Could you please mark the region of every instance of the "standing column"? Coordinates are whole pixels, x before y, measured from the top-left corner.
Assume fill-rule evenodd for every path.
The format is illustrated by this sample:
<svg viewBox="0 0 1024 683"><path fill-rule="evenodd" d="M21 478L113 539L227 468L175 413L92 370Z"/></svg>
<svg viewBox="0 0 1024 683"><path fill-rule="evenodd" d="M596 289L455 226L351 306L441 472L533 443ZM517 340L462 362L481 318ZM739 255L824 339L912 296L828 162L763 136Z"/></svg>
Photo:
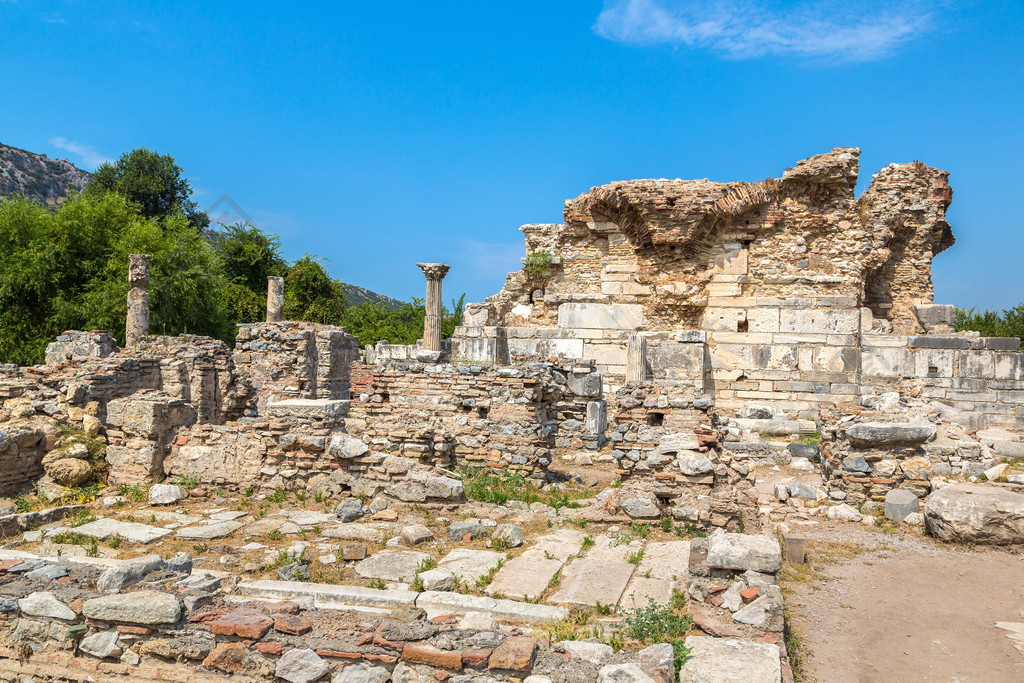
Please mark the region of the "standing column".
<svg viewBox="0 0 1024 683"><path fill-rule="evenodd" d="M450 268L448 264L438 263L417 263L416 265L422 269L427 279L426 308L423 343L423 351L441 352L441 322L443 306L442 299L442 281Z"/></svg>
<svg viewBox="0 0 1024 683"><path fill-rule="evenodd" d="M150 254L131 254L129 258L129 269L128 278L131 287L127 296L126 339L126 346L132 346L145 338L149 333L150 312L149 307L149 278Z"/></svg>
<svg viewBox="0 0 1024 683"><path fill-rule="evenodd" d="M268 276L267 307L267 314L266 321L270 323L283 321L284 295L284 282L283 277L277 276Z"/></svg>
<svg viewBox="0 0 1024 683"><path fill-rule="evenodd" d="M647 338L638 334L633 334L628 337L626 364L626 380L627 384L634 383L644 383L647 379Z"/></svg>

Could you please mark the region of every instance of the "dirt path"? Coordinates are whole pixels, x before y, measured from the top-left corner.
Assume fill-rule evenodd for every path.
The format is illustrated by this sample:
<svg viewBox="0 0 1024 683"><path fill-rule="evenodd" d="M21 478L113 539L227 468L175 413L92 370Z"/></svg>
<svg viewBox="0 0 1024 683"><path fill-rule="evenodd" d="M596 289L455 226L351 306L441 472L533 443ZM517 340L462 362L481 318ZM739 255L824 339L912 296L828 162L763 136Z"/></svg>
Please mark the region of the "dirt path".
<svg viewBox="0 0 1024 683"><path fill-rule="evenodd" d="M823 523L805 534L821 555L849 553L850 543L861 544L867 551L817 570L825 579L790 583L792 592L787 599L788 617L804 644L804 679L814 681L976 681L981 682L1024 681L1024 654L1015 649L1003 631L994 627L997 621L1024 622L1024 555L997 550L971 550L943 547L917 533L890 535L849 524Z"/></svg>

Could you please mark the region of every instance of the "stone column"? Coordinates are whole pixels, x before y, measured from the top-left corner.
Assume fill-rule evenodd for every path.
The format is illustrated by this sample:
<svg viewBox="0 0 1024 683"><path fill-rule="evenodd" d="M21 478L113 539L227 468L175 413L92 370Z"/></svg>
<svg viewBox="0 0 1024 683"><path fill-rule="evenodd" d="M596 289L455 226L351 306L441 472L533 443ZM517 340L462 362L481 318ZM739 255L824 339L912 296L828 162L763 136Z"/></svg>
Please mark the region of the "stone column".
<svg viewBox="0 0 1024 683"><path fill-rule="evenodd" d="M442 299L442 281L450 268L448 264L438 263L417 263L416 265L422 269L427 279L426 304L426 315L424 328L423 351L441 352L441 322L443 306Z"/></svg>
<svg viewBox="0 0 1024 683"><path fill-rule="evenodd" d="M150 314L149 307L149 278L150 254L131 254L129 258L129 267L128 278L131 287L127 295L126 340L126 346L132 346L145 338L149 333Z"/></svg>
<svg viewBox="0 0 1024 683"><path fill-rule="evenodd" d="M268 276L267 309L267 315L266 320L268 323L277 322L282 322L284 318L283 314L284 302L284 284L283 277L277 276Z"/></svg>
<svg viewBox="0 0 1024 683"><path fill-rule="evenodd" d="M638 334L633 334L628 336L626 367L626 380L627 384L636 383L644 383L647 379L647 338Z"/></svg>

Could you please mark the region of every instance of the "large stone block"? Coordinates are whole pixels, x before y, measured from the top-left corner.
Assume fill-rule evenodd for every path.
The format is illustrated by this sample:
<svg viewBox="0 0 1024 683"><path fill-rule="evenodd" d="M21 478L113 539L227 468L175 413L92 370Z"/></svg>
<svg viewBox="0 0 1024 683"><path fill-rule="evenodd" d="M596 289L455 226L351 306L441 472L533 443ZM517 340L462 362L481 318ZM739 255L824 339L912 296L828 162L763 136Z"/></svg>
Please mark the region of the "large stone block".
<svg viewBox="0 0 1024 683"><path fill-rule="evenodd" d="M838 334L858 334L860 330L860 313L858 309L810 309L789 308L780 310L780 331L791 333Z"/></svg>
<svg viewBox="0 0 1024 683"><path fill-rule="evenodd" d="M747 332L778 332L780 329L780 309L776 308L753 308L746 311Z"/></svg>
<svg viewBox="0 0 1024 683"><path fill-rule="evenodd" d="M558 315L558 326L562 328L623 329L633 330L638 329L643 325L643 307L636 304L604 304L582 303L566 303L559 306Z"/></svg>
<svg viewBox="0 0 1024 683"><path fill-rule="evenodd" d="M950 350L930 349L919 349L914 351L915 377L953 377L954 351Z"/></svg>
<svg viewBox="0 0 1024 683"><path fill-rule="evenodd" d="M671 342L664 342L656 346L650 346L646 355L652 372L655 378L703 380L704 372L705 351L702 344Z"/></svg>
<svg viewBox="0 0 1024 683"><path fill-rule="evenodd" d="M965 351L960 354L959 375L962 378L973 378L990 379L994 378L995 370L995 354L990 351Z"/></svg>
<svg viewBox="0 0 1024 683"><path fill-rule="evenodd" d="M736 332L739 328L740 324L746 322L746 311L741 308L716 308L708 307L703 313L700 326L702 330Z"/></svg>
<svg viewBox="0 0 1024 683"><path fill-rule="evenodd" d="M1002 380L1015 380L1019 381L1024 380L1024 353L995 353L995 378Z"/></svg>
<svg viewBox="0 0 1024 683"><path fill-rule="evenodd" d="M782 555L781 548L777 540L766 536L750 535L735 533L724 533L711 536L708 540L708 550L707 563L709 567L722 569L743 571L750 570L758 572L774 574L780 570L782 565Z"/></svg>
<svg viewBox="0 0 1024 683"><path fill-rule="evenodd" d="M345 417L349 411L350 401L344 400L320 399L287 399L267 403L267 413L269 417L283 418L317 419L327 421L336 421Z"/></svg>
<svg viewBox="0 0 1024 683"><path fill-rule="evenodd" d="M955 485L942 488L932 493L925 502L924 511L925 523L930 533L945 540L1001 545L1024 544L1024 496L1001 488L985 486Z"/></svg>
<svg viewBox="0 0 1024 683"><path fill-rule="evenodd" d="M197 414L194 408L182 399L161 394L148 393L115 399L108 402L106 420L108 424L133 435L153 438L161 436L172 430L182 426L190 426L196 422Z"/></svg>
<svg viewBox="0 0 1024 683"><path fill-rule="evenodd" d="M868 376L897 378L909 376L914 369L911 353L906 348L892 347L876 347L872 348L865 348L861 353L861 371L863 375Z"/></svg>

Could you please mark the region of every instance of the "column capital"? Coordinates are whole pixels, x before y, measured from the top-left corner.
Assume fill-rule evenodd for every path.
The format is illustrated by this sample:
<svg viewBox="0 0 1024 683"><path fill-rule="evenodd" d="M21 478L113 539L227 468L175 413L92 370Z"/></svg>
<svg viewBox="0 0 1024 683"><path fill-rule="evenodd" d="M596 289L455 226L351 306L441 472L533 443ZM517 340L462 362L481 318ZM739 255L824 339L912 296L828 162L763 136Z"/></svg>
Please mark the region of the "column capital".
<svg viewBox="0 0 1024 683"><path fill-rule="evenodd" d="M421 268L424 274L428 280L442 280L450 269L450 265L442 263L417 263L416 265Z"/></svg>

